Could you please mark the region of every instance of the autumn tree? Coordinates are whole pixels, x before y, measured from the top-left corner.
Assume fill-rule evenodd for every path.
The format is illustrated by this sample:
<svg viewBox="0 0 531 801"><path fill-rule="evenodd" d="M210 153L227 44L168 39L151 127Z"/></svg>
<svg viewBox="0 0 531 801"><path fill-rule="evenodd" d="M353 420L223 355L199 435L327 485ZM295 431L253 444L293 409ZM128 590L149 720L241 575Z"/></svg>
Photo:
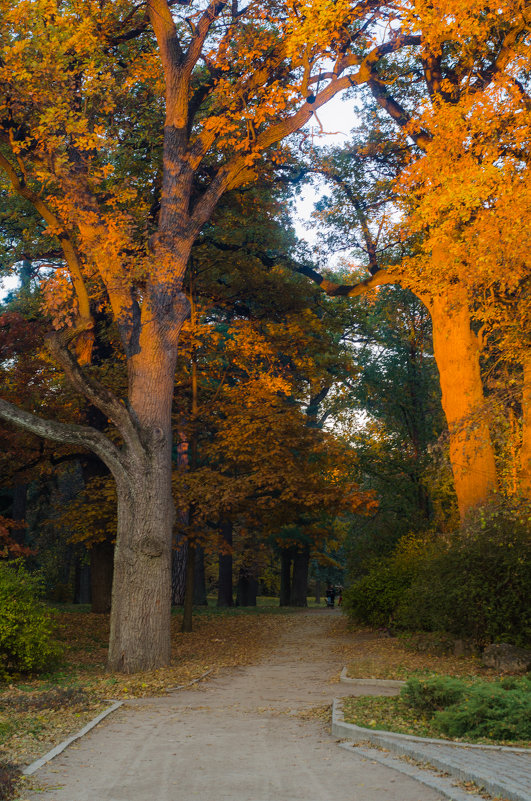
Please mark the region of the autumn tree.
<svg viewBox="0 0 531 801"><path fill-rule="evenodd" d="M91 427L74 427L40 419L2 400L1 416L40 435L90 449L106 463L117 483L118 523L109 667L128 672L168 663L170 657L169 620L171 532L174 512L171 496L171 408L179 332L189 310L182 283L193 243L226 190L252 180L255 163L282 139L301 128L321 105L340 91L366 79L365 61L402 45L397 40L383 44L370 3L341 3L338 7L304 2L252 3L241 9L239 3L151 0L141 7L128 3L4 3L0 69L2 73L0 167L13 192L38 212L63 262L49 296L54 330L47 340L54 357L76 389L105 415L117 433L110 437ZM96 302L106 303L120 333L128 377L126 401L91 377L87 368L95 338L93 311Z"/></svg>
<svg viewBox="0 0 531 801"><path fill-rule="evenodd" d="M362 162L380 163L392 146L403 154L392 190L402 214L395 227L397 248L389 261L383 251L376 260L375 249L382 226L363 211L367 204L339 177L358 217L357 224L367 247L368 264L372 277L362 282L341 287L318 279L329 294L358 295L389 282L410 288L426 304L432 318L435 355L439 371L443 405L450 433L450 454L461 517L476 505L485 501L498 486L494 448L491 439L479 361L485 340L474 321L486 315L494 322L515 302L513 270L503 266L511 257L509 239L498 236L497 211L504 222L509 216L505 192L497 192L504 184L516 190L525 210L527 170L523 168L522 151L512 141L522 141L527 112L526 73L529 57L529 18L519 2L511 3L499 14L481 2L467 3L466 14L460 4L418 2L410 4L395 3L392 24L396 37L406 37L410 46L368 64L367 89L367 126L385 144L378 157L371 141L357 153ZM524 422L522 460L527 465L528 437ZM487 293L491 298L480 313L480 293ZM501 102L509 104L501 122L499 116ZM507 284L512 288L503 301L502 296ZM517 275L521 275L525 260L520 260ZM395 124L395 135L389 128L388 122ZM480 237L477 218L484 227ZM409 253L402 245L410 243Z"/></svg>

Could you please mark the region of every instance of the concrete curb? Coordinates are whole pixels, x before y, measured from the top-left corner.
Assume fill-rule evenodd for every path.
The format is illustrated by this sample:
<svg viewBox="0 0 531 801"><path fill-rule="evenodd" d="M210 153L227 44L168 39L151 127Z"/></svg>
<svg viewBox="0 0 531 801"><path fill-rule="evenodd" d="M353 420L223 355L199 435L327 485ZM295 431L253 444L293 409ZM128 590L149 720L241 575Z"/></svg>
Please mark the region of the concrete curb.
<svg viewBox="0 0 531 801"><path fill-rule="evenodd" d="M100 722L113 712L124 704L124 701L115 701L112 705L103 711L78 732L72 735L60 743L44 755L33 762L22 771L22 775L31 775L66 749L71 744L82 737L89 732ZM173 692L178 690L187 688L199 682L208 675L213 672L213 669L207 671L199 677L186 684L175 687L167 688L166 692Z"/></svg>
<svg viewBox="0 0 531 801"><path fill-rule="evenodd" d="M450 801L485 801L485 796L476 794L458 787L453 779L445 775L440 775L432 771L427 767L421 767L409 763L397 755L392 755L379 750L375 747L366 747L352 743L340 742L339 746L347 751L372 762L377 762L414 779L439 793Z"/></svg>
<svg viewBox="0 0 531 801"><path fill-rule="evenodd" d="M406 684L406 681L385 679L361 678L350 678L347 674L347 668L345 666L340 675L340 682L356 685L362 685L372 687L400 688Z"/></svg>
<svg viewBox="0 0 531 801"><path fill-rule="evenodd" d="M116 701L111 706L104 710L79 731L63 741L43 756L33 762L22 771L23 775L29 776L33 774L40 768L65 750L71 744L86 734L105 718L117 709L123 705L124 701Z"/></svg>
<svg viewBox="0 0 531 801"><path fill-rule="evenodd" d="M440 756L430 755L429 761L422 749L423 744L433 745L472 753L476 750L484 751L503 752L514 754L531 755L531 749L500 746L487 746L412 736L380 730L374 730L344 722L342 706L342 699L334 699L332 714L332 735L349 740L355 743L371 744L397 754L411 757L421 762L427 761L436 768L446 771L461 780L474 782L495 796L501 795L511 801L530 801L530 796L510 791L494 778L485 777L475 770L472 764L464 769L457 768L446 760L442 748Z"/></svg>

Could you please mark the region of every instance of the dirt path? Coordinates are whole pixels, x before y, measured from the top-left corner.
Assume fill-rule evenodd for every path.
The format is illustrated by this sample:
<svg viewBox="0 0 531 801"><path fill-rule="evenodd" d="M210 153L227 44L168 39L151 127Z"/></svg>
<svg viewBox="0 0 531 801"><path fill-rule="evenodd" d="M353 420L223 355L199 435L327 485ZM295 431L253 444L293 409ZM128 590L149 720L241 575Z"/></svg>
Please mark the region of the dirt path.
<svg viewBox="0 0 531 801"><path fill-rule="evenodd" d="M372 761L339 748L321 719L308 717L308 711L331 702L334 696L351 693L352 689L336 683L342 666L333 654L333 629L337 614L329 610L313 610L300 614L275 648L259 665L225 671L193 688L161 698L131 701L34 776L46 790L26 796L31 801L223 801L437 801L442 797L418 782Z"/></svg>

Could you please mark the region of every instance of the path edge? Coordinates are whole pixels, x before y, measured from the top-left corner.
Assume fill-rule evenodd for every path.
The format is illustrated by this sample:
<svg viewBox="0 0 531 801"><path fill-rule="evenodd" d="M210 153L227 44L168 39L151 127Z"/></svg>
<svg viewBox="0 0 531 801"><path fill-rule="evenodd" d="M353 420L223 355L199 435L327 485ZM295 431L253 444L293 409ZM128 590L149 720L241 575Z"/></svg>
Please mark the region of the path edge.
<svg viewBox="0 0 531 801"><path fill-rule="evenodd" d="M420 762L426 762L426 757L418 747L423 743L435 744L470 750L483 749L531 755L531 749L461 743L437 739L416 737L382 730L373 730L345 722L342 707L342 699L334 698L332 710L332 725L331 730L333 735L357 743L366 744L371 743L376 746L400 755L412 757ZM529 801L529 797L510 791L497 781L488 779L476 773L470 768L458 769L446 762L443 757L430 757L428 762L436 768L449 772L456 778L463 781L471 781L485 788L485 790L495 796L501 795L511 801Z"/></svg>
<svg viewBox="0 0 531 801"><path fill-rule="evenodd" d="M80 730L67 738L41 757L36 760L22 770L22 775L27 776L31 776L40 768L64 751L71 744L82 737L90 731L104 719L113 712L123 705L125 701L116 701L111 705L100 713Z"/></svg>

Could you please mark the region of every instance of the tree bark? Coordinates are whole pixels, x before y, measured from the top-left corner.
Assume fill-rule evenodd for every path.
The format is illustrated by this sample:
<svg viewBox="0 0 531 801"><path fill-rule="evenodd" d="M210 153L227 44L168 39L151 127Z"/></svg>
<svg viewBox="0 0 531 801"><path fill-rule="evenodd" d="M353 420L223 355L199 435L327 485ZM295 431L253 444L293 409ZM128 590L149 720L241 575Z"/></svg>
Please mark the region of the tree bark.
<svg viewBox="0 0 531 801"><path fill-rule="evenodd" d="M219 558L218 587L218 592L217 607L233 607L233 597L232 574L233 562L232 551L224 552L220 553ZM232 521L222 521L220 528L221 537L227 549L231 549L233 538Z"/></svg>
<svg viewBox="0 0 531 801"><path fill-rule="evenodd" d="M194 589L194 606L208 606L206 588L204 554L204 550L201 545L196 545L195 566Z"/></svg>
<svg viewBox="0 0 531 801"><path fill-rule="evenodd" d="M91 591L91 612L98 614L104 614L109 613L111 609L112 591L112 585L114 565L114 545L109 539L103 541L94 543L90 549L90 569Z"/></svg>
<svg viewBox="0 0 531 801"><path fill-rule="evenodd" d="M308 578L310 553L308 544L294 551L293 567L293 579L292 583L290 605L296 607L307 607Z"/></svg>
<svg viewBox="0 0 531 801"><path fill-rule="evenodd" d="M520 452L519 487L521 495L527 500L531 500L531 353L527 353L523 361L523 380L522 403L522 442Z"/></svg>
<svg viewBox="0 0 531 801"><path fill-rule="evenodd" d="M280 556L281 561L280 578L280 606L289 606L291 603L291 564L293 556L291 548L282 548Z"/></svg>
<svg viewBox="0 0 531 801"><path fill-rule="evenodd" d="M433 296L427 303L432 318L434 353L439 373L443 407L448 425L450 440L450 458L461 520L473 508L486 502L497 487L496 469L493 448L486 414L479 360L480 352L477 337L471 329L469 309L465 290L457 284L442 295Z"/></svg>
<svg viewBox="0 0 531 801"><path fill-rule="evenodd" d="M239 573L237 588L237 605L244 607L257 606L258 581L251 571L241 566Z"/></svg>

